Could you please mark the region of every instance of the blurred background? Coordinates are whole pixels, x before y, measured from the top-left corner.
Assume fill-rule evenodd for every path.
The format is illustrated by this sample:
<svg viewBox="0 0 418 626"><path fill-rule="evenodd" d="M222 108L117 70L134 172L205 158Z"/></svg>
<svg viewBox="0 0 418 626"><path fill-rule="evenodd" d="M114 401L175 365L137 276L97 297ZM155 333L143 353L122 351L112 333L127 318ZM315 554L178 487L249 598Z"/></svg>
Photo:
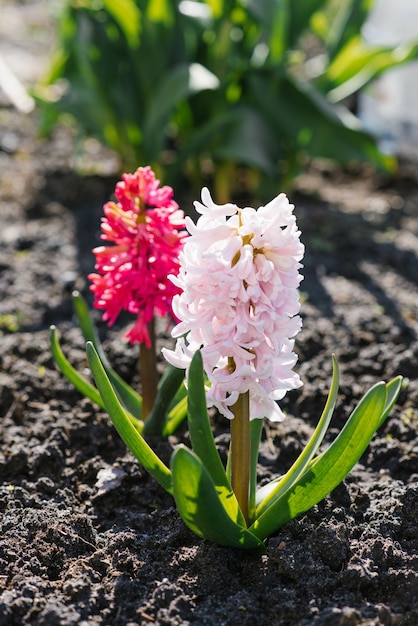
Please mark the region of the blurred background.
<svg viewBox="0 0 418 626"><path fill-rule="evenodd" d="M132 171L141 165L150 164L166 184L197 188L210 182L220 203L242 193L268 198L279 189L287 192L307 163L317 159L343 164L368 163L378 170L394 172L397 157L418 158L418 3L414 0L264 0L68 0L21 1L1 0L0 17L0 102L8 102L25 114L35 111L39 133L46 139L62 125L73 133L76 154L88 154L96 141L111 151L118 170ZM14 139L3 129L1 141L4 149Z"/></svg>

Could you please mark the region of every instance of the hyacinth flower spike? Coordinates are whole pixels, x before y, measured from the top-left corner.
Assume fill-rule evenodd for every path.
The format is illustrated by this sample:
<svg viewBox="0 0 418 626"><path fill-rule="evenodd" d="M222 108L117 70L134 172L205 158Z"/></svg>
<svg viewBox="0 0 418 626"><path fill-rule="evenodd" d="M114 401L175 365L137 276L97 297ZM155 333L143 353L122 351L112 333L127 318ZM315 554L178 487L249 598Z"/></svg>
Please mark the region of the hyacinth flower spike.
<svg viewBox="0 0 418 626"><path fill-rule="evenodd" d="M265 539L289 520L306 511L332 491L345 477L362 455L377 428L384 422L396 400L401 386L401 378L397 377L387 384L380 382L369 390L349 417L342 431L326 450L318 452L329 425L336 404L339 380L338 364L333 356L333 373L329 395L318 424L304 450L286 474L257 489L257 461L263 418L278 421L285 418L278 403L289 390L298 388L302 383L294 368L297 360L294 350L294 337L300 331L299 300L300 269L304 250L293 212L294 208L283 194L256 210L250 207L242 209L233 204L216 205L204 188L201 201L194 204L200 216L196 224L186 217L186 225L190 234L180 255L180 271L170 279L180 292L173 297L173 312L180 321L172 331L177 342L174 350L163 349L164 356L172 365L185 370L188 398L188 423L191 448L181 444L173 451L170 467L162 467L144 446L121 412L117 397L92 345L88 346L89 361L105 406L123 439L148 471L174 496L179 513L188 527L199 536L220 544L240 548L263 548ZM208 415L208 407L215 407L231 424L230 452L226 469L222 464L213 436Z"/></svg>
<svg viewBox="0 0 418 626"><path fill-rule="evenodd" d="M167 368L161 380L158 376L155 343L155 317L173 317L172 298L179 290L166 276L179 270L179 256L186 233L184 229L184 215L173 198L173 190L167 186L161 187L150 167L141 167L133 174L124 174L115 189L115 200L105 204L101 227L101 238L112 245L97 246L93 251L96 258L95 272L89 275L95 307L104 311L102 319L112 326L123 310L135 315L135 322L125 335L131 344L139 344L139 358L142 388L141 396L122 380L110 366L103 351L85 302L80 294L74 294L73 299L75 311L85 339L93 344L128 416L139 431L144 430L150 434L170 434L185 416L186 403L182 372L172 367ZM56 329L51 328L51 344L56 361L63 372L80 391L103 407L103 402L96 388L77 373L66 360L59 346Z"/></svg>
<svg viewBox="0 0 418 626"><path fill-rule="evenodd" d="M161 187L150 167L141 167L133 174L124 174L121 181L117 183L115 191L116 202L108 202L104 207L105 216L102 220L102 239L114 245L97 247L93 251L96 257L96 272L88 275L92 283L91 289L95 297L94 306L104 311L103 318L111 326L123 310L136 315L136 321L126 335L131 344L139 343L142 387L142 408L144 419L152 412L157 395L158 381L155 346L155 316L172 315L172 298L179 290L167 278L170 273L177 273L179 265L178 259L185 235L184 228L184 215L173 198L173 190L167 186Z"/></svg>
<svg viewBox="0 0 418 626"><path fill-rule="evenodd" d="M298 289L301 279L299 272L304 251L292 207L283 193L258 211L249 207L241 209L232 204L218 206L213 203L208 190L204 188L201 201L194 204L201 216L196 224L187 223L190 234L181 256L181 269L179 275L171 280L182 290L173 300L173 308L180 321L172 334L179 338L176 352L164 351L166 358L174 365L188 369L191 354L200 349L210 384L207 394L208 405L215 407L231 421L230 473L232 486L245 519L249 521L251 458L251 435L250 420L267 417L279 421L283 416L276 402L289 390L301 386L300 378L292 369L297 360L293 350L293 338L301 327Z"/></svg>

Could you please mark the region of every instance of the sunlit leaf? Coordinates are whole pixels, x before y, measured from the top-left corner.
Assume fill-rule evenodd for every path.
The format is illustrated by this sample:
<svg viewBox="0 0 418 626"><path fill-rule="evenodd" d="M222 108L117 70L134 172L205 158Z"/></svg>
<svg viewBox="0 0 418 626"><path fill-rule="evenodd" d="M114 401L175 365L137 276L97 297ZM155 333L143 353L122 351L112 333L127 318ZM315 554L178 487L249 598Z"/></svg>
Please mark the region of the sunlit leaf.
<svg viewBox="0 0 418 626"><path fill-rule="evenodd" d="M335 4L337 11L335 16L329 24L324 38L331 59L351 40L361 34L363 26L373 7L375 0L339 0L338 4Z"/></svg>
<svg viewBox="0 0 418 626"><path fill-rule="evenodd" d="M258 517L275 501L280 499L293 485L303 473L316 453L324 438L334 411L338 393L339 381L338 363L333 355L333 373L330 390L324 410L316 428L309 441L296 461L288 472L281 478L271 482L260 489L257 494L257 506L256 516Z"/></svg>
<svg viewBox="0 0 418 626"><path fill-rule="evenodd" d="M168 0L149 0L147 7L147 14L148 18L152 21L158 22L162 22L170 25L174 22L173 7L173 3Z"/></svg>
<svg viewBox="0 0 418 626"><path fill-rule="evenodd" d="M356 162L373 162L375 166L385 170L394 168L394 159L380 153L372 137L358 128L359 122L345 109L332 107L321 94L315 91L308 85L288 76L271 76L269 83L254 75L250 79L253 96L259 108L270 123L277 140L290 142L298 140L300 152L311 156L329 159L339 163Z"/></svg>
<svg viewBox="0 0 418 626"><path fill-rule="evenodd" d="M169 365L166 369L164 374L158 386L158 391L152 411L147 417L144 424L144 434L160 434L166 430L167 422L167 417L169 409L181 386L183 386L184 394L186 393L183 384L185 373L184 371ZM187 406L184 402L183 407L183 420L186 416L187 412ZM171 425L173 426L172 418L171 416ZM181 398L179 398L178 402L181 402Z"/></svg>
<svg viewBox="0 0 418 626"><path fill-rule="evenodd" d="M130 46L134 49L139 46L139 39L141 23L141 12L134 0L112 0L102 0L105 9L114 19L119 25L122 31L123 31Z"/></svg>
<svg viewBox="0 0 418 626"><path fill-rule="evenodd" d="M90 366L105 407L117 431L124 442L144 468L170 493L172 492L171 472L150 447L141 435L132 424L126 412L123 408L101 362L97 352L91 342L88 342L86 348Z"/></svg>
<svg viewBox="0 0 418 626"><path fill-rule="evenodd" d="M382 416L388 413L396 398L401 386L401 378L399 377L387 385L381 382L377 384L367 392L349 418L343 429L328 449L310 462L306 470L290 490L277 500L259 517L250 528L252 532L262 539L270 535L287 522L309 509L321 500L335 488L345 477L359 460L377 429L382 422Z"/></svg>
<svg viewBox="0 0 418 626"><path fill-rule="evenodd" d="M302 3L295 3L294 1L290 0L289 4L290 12L290 43L295 44L300 35L308 30L312 30L312 19L314 15L322 9L325 5L329 4L329 0L306 0Z"/></svg>
<svg viewBox="0 0 418 626"><path fill-rule="evenodd" d="M92 319L86 301L78 291L73 293L73 304L75 313L84 338L86 342L90 341L94 346L99 356L107 375L111 381L125 408L130 414L140 420L142 413L142 398L135 392L133 388L124 381L114 370L110 365L102 347L96 328Z"/></svg>
<svg viewBox="0 0 418 626"><path fill-rule="evenodd" d="M233 492L215 444L207 410L204 386L204 374L202 357L199 350L195 352L189 369L188 382L188 422L190 439L194 453L198 456L206 470L210 475L225 509L232 520L242 526L246 525L235 496Z"/></svg>
<svg viewBox="0 0 418 626"><path fill-rule="evenodd" d="M197 455L186 447L181 445L173 453L171 463L174 496L178 510L185 524L195 533L201 537L222 545L245 549L264 549L264 544L244 527L232 520L223 505L224 499L220 498L221 493L215 485L208 472Z"/></svg>
<svg viewBox="0 0 418 626"><path fill-rule="evenodd" d="M55 326L50 326L50 338L52 354L57 365L62 373L74 386L82 395L89 398L100 407L104 409L104 404L99 392L91 383L78 373L78 372L70 363L63 353L59 343L58 332Z"/></svg>
<svg viewBox="0 0 418 626"><path fill-rule="evenodd" d="M147 114L144 120L143 127L144 144L146 149L153 159L156 159L162 147L166 134L166 127L167 121L177 104L192 94L200 91L217 89L220 81L208 70L197 63L189 65L180 65L165 75L160 83L156 85Z"/></svg>
<svg viewBox="0 0 418 626"><path fill-rule="evenodd" d="M367 46L359 39L352 39L335 59L333 63L328 67L324 77L328 81L327 94L331 102L338 102L359 91L387 70L398 67L418 58L418 43L403 44L393 49L386 46ZM319 81L324 80L319 77Z"/></svg>

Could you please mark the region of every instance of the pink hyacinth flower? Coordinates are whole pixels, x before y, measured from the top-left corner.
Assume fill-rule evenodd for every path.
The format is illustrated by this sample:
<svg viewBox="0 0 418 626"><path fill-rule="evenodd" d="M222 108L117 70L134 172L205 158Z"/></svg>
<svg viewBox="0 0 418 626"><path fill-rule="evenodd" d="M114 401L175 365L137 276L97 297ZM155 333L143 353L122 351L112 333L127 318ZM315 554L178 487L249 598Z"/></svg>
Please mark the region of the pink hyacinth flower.
<svg viewBox="0 0 418 626"><path fill-rule="evenodd" d="M150 167L141 167L133 174L123 174L122 181L117 183L115 191L117 202L112 201L105 204L101 238L115 245L97 247L93 251L96 258L95 268L98 272L88 275L92 283L90 288L95 297L94 304L96 308L104 310L103 319L111 326L122 311L127 311L137 316L136 322L126 335L131 343L144 343L149 348L151 344L148 326L156 314L160 316L172 315L172 297L181 290L167 278L169 274L176 274L179 269L179 254L186 236L184 214L173 199L173 190L167 186L160 187L159 183Z"/></svg>
<svg viewBox="0 0 418 626"><path fill-rule="evenodd" d="M292 338L299 332L301 325L298 287L302 278L298 271L304 252L293 211L294 207L283 193L258 210L248 207L242 209L231 203L219 206L214 203L206 187L202 191L202 202L195 202L196 209L201 215L196 224L186 216L186 225L190 235L180 256L181 267L178 276L171 276L172 281L182 291L173 298L173 309L180 322L171 332L178 341L174 351L163 349L166 359L175 366L187 369L196 350L201 350L204 365L210 384L207 390L207 406L214 406L226 417L233 418L232 406L240 395L249 391L251 419L267 417L276 422L284 417L276 401L282 399L287 391L302 385L299 376L292 370L298 358L293 351L294 342Z"/></svg>

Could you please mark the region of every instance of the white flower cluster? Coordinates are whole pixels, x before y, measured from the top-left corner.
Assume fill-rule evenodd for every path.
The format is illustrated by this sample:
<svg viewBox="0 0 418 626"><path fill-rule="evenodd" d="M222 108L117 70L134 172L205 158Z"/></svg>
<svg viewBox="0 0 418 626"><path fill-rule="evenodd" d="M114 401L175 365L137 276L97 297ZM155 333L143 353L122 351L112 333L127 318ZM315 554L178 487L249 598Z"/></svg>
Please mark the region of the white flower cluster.
<svg viewBox="0 0 418 626"><path fill-rule="evenodd" d="M207 390L207 406L214 406L226 417L233 418L231 407L242 393L249 391L251 419L267 417L276 422L284 416L275 401L283 398L287 391L303 384L292 370L298 358L293 351L293 338L301 328L298 288L302 278L299 272L304 251L293 213L294 208L283 193L258 210L248 207L242 209L231 203L219 206L214 203L208 191L205 187L202 191L202 203L195 201L195 208L201 215L195 225L190 218L185 218L189 235L180 256L180 271L178 276L169 278L183 291L173 298L173 311L180 321L171 334L177 339L175 351L163 350L165 358L176 367L187 369L196 350L201 350L204 365L210 384Z"/></svg>

